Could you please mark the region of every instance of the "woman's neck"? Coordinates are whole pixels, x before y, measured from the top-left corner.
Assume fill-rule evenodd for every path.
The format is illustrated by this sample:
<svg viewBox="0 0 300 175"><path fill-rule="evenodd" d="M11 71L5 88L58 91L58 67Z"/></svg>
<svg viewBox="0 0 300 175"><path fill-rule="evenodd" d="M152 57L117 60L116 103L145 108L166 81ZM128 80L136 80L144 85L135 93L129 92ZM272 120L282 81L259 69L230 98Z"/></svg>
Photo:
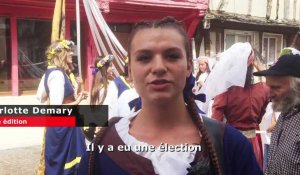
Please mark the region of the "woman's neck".
<svg viewBox="0 0 300 175"><path fill-rule="evenodd" d="M185 143L191 144L196 143L200 143L199 136L199 132L194 124L184 103L183 98L182 101L172 102L167 105L163 105L157 106L148 104L143 101L142 108L139 114L131 121L129 133L137 139L146 143L158 146L161 143L166 143L176 145L176 144Z"/></svg>
<svg viewBox="0 0 300 175"><path fill-rule="evenodd" d="M190 119L189 114L184 102L183 97L182 100L172 100L167 104L163 104L155 103L155 104L145 101L143 101L143 106L139 114L138 115L138 122L143 125L139 125L142 126L154 127L169 126L176 125L181 123Z"/></svg>

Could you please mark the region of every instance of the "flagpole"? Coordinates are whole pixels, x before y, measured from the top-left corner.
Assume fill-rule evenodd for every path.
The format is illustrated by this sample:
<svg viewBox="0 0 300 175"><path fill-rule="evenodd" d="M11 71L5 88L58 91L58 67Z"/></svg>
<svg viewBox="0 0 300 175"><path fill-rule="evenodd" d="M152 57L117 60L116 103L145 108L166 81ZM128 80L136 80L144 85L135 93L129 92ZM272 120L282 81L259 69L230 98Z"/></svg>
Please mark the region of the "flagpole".
<svg viewBox="0 0 300 175"><path fill-rule="evenodd" d="M76 0L76 21L77 37L77 55L78 65L79 75L82 79L81 63L81 43L80 45L81 41L80 28L80 7L79 0Z"/></svg>

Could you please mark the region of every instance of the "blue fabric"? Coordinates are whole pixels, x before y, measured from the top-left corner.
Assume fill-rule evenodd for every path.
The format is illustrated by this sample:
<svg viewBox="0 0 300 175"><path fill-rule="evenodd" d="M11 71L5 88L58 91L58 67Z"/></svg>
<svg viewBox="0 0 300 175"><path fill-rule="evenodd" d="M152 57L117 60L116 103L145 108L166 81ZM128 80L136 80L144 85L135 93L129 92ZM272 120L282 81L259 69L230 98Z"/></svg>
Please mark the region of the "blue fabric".
<svg viewBox="0 0 300 175"><path fill-rule="evenodd" d="M246 137L242 135L239 131L232 127L228 125L225 126L223 142L224 146L224 169L225 175L261 175L263 174L261 170L260 169L254 154L252 146Z"/></svg>
<svg viewBox="0 0 300 175"><path fill-rule="evenodd" d="M119 167L105 152L102 152L100 157L98 153L96 153L95 161L94 172L91 174L100 175L98 174L105 175L129 175L129 174ZM88 152L83 155L78 171L78 174L81 175L87 175L88 173L89 152Z"/></svg>
<svg viewBox="0 0 300 175"><path fill-rule="evenodd" d="M122 80L120 76L118 77L117 77L113 80L117 87L118 91L118 97L120 97L120 96L125 90L129 89L129 88L126 83Z"/></svg>
<svg viewBox="0 0 300 175"><path fill-rule="evenodd" d="M193 88L195 84L196 79L195 78L192 74L186 79L186 84L183 92L184 94L185 100L190 97L191 97L196 100L203 102L207 101L206 100L206 96L205 94L201 94L195 95L192 91Z"/></svg>
<svg viewBox="0 0 300 175"><path fill-rule="evenodd" d="M79 165L78 163L74 166L68 169L64 169L65 164L70 162L77 157L81 157L86 151L86 147L85 140L84 136L80 127L52 127L46 129L45 142L45 164L46 168L45 173L47 175L68 175L76 172Z"/></svg>
<svg viewBox="0 0 300 175"><path fill-rule="evenodd" d="M141 98L139 97L137 98L136 98L129 102L128 104L130 108L131 111L133 108L135 108L134 111L137 111L141 109L142 103Z"/></svg>
<svg viewBox="0 0 300 175"><path fill-rule="evenodd" d="M131 111L134 107L134 111L136 111L140 110L142 106L142 102L140 97L136 98L129 102L128 104L130 108ZM197 109L197 112L201 114L206 114L202 111L201 111L199 107L197 105L196 111ZM201 95L200 93L199 95Z"/></svg>
<svg viewBox="0 0 300 175"><path fill-rule="evenodd" d="M63 73L65 81L64 88L64 97L68 97L74 94L74 90L72 85L69 79L64 71L61 70L63 69L57 68L49 68L51 69L47 69L45 73L44 85L47 95L49 95L49 91L48 82L47 84L49 76L52 71L57 70L61 71Z"/></svg>

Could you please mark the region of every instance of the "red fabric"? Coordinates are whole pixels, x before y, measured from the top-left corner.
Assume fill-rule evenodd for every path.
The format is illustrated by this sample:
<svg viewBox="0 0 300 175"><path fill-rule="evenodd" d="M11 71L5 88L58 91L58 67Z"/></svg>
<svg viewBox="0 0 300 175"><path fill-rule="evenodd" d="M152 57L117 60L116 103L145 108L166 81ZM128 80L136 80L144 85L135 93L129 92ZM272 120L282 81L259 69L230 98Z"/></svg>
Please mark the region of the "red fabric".
<svg viewBox="0 0 300 175"><path fill-rule="evenodd" d="M263 154L262 147L261 143L260 134L257 134L256 137L249 139L248 139L252 145L254 154L258 163L259 166L262 170L263 166Z"/></svg>
<svg viewBox="0 0 300 175"><path fill-rule="evenodd" d="M265 112L265 109L269 101L269 91L267 87L264 83L257 83L245 88L235 86L228 89L228 91L222 94L215 97L212 109L212 116L219 121L222 121L224 116L226 117L227 123L240 130L248 130L255 129L261 121L263 116Z"/></svg>
<svg viewBox="0 0 300 175"><path fill-rule="evenodd" d="M213 106L212 111L213 118L222 121L225 116L227 123L240 130L246 130L259 129L259 125L265 112L266 107L269 101L269 90L264 83L258 83L245 88L239 87L232 87L226 92L222 94L215 97ZM263 160L262 144L260 135L258 133L255 138L247 139L251 142L255 156L260 167L262 170Z"/></svg>
<svg viewBox="0 0 300 175"><path fill-rule="evenodd" d="M255 155L261 169L263 169L263 152L262 141L261 134L256 134L256 139L258 142L259 147L260 151L260 154L256 155ZM256 130L260 130L259 124L256 129Z"/></svg>

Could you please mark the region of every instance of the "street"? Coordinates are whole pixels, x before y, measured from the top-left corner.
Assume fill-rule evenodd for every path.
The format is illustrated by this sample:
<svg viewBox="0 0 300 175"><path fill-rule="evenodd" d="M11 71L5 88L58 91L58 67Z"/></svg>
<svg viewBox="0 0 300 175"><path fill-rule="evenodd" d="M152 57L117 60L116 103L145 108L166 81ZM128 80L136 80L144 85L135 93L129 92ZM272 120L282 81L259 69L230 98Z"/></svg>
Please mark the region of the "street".
<svg viewBox="0 0 300 175"><path fill-rule="evenodd" d="M38 146L33 146L17 148L2 150L0 150L0 174L3 175L31 175L35 174L35 170L37 167L39 162L41 151L41 145L36 145Z"/></svg>
<svg viewBox="0 0 300 175"><path fill-rule="evenodd" d="M6 127L1 127L0 130L0 175L31 175L35 174L35 169L37 168L40 157L41 151L41 147L43 135L44 128L42 127ZM30 96L26 96L12 97L13 96L5 97L0 97L0 103L2 105L25 104L39 104L34 95Z"/></svg>

